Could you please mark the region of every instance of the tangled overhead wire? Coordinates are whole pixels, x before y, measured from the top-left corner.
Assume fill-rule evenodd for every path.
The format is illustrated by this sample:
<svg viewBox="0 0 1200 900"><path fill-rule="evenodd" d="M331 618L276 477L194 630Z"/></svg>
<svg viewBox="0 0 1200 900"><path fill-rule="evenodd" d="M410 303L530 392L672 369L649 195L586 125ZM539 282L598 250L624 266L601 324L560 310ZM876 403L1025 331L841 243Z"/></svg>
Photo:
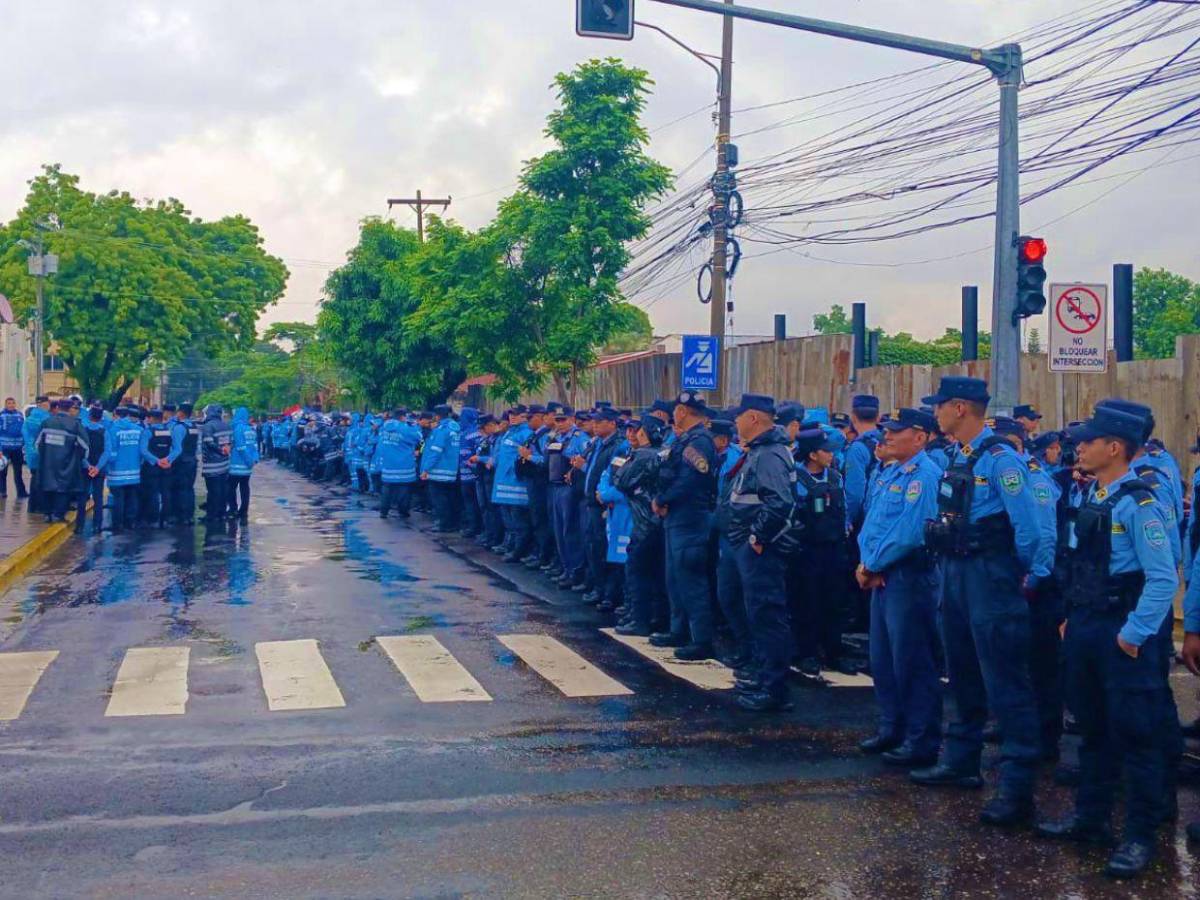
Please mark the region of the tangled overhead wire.
<svg viewBox="0 0 1200 900"><path fill-rule="evenodd" d="M735 110L735 117L788 114L733 134L734 139L760 140L802 129L803 140L740 166L726 221L737 220L741 242L763 247L745 258L781 251L891 241L990 218L994 216L998 117L993 78L986 73L941 62L839 88ZM1171 154L1171 163L1193 158L1176 152L1200 139L1200 5L1143 0L1097 0L1040 26L1033 33L1013 36L1024 46L1026 74L1021 103L1023 205L1068 187L1112 178L1096 171L1121 158L1153 150ZM653 230L636 248L621 283L626 296L646 308L671 293L706 259L713 228L706 197L715 185L707 178L689 182L652 212ZM696 167L701 155L681 175Z"/></svg>

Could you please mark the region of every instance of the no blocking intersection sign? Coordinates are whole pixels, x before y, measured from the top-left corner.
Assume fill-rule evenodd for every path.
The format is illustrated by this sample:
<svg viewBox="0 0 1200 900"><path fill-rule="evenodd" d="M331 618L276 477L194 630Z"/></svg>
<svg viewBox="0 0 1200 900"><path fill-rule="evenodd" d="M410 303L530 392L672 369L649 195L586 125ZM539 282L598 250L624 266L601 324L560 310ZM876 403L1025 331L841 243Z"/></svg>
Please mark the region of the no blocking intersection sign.
<svg viewBox="0 0 1200 900"><path fill-rule="evenodd" d="M1104 373L1107 368L1108 285L1106 284L1051 284L1050 291L1048 354L1049 371L1056 372Z"/></svg>

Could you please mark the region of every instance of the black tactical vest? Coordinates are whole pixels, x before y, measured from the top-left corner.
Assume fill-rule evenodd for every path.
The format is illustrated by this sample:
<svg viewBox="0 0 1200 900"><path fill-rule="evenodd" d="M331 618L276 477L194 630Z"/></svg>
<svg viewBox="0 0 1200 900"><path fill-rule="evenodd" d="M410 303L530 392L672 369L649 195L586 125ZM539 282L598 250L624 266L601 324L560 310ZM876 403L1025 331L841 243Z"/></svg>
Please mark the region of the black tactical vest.
<svg viewBox="0 0 1200 900"><path fill-rule="evenodd" d="M170 453L172 440L170 427L166 423L149 425L150 435L148 446L148 450L151 455L159 459L165 459Z"/></svg>
<svg viewBox="0 0 1200 900"><path fill-rule="evenodd" d="M818 480L806 469L802 467L797 470L797 477L808 493L800 502L801 517L804 527L803 542L807 544L834 544L846 539L846 504L843 483L837 472L831 469L827 471L827 480Z"/></svg>
<svg viewBox="0 0 1200 900"><path fill-rule="evenodd" d="M1135 607L1143 589L1145 578L1144 571L1110 574L1109 565L1112 553L1112 512L1117 502L1125 495L1132 495L1136 502L1153 501L1154 496L1149 486L1142 481L1134 480L1123 484L1100 501L1092 500L1084 503L1079 509L1074 524L1075 547L1069 551L1067 588L1072 607L1126 613Z"/></svg>
<svg viewBox="0 0 1200 900"><path fill-rule="evenodd" d="M199 444L200 432L200 428L199 424L191 420L185 420L183 423L186 429L182 442L182 456L192 460L196 457Z"/></svg>
<svg viewBox="0 0 1200 900"><path fill-rule="evenodd" d="M570 430L567 434L552 433L547 442L545 455L548 473L548 479L550 484L563 484L567 481L565 477L570 468L570 463L564 452L566 444L573 434Z"/></svg>
<svg viewBox="0 0 1200 900"><path fill-rule="evenodd" d="M980 443L979 447L969 456L960 453L943 475L938 488L938 517L926 523L926 545L935 551L948 556L968 557L990 552L1007 552L1013 548L1014 534L1011 523L1003 512L988 516L972 523L970 517L975 491L975 466L985 453L998 446L1008 444L1003 437L992 435Z"/></svg>

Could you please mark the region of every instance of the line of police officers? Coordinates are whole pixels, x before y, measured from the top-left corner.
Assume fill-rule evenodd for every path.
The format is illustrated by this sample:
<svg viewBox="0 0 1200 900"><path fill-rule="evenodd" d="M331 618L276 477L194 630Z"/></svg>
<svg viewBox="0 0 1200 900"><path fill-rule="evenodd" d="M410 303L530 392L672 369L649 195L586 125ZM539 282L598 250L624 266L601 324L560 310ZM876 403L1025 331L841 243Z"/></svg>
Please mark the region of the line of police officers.
<svg viewBox="0 0 1200 900"><path fill-rule="evenodd" d="M219 405L206 406L202 419L192 419L192 404L166 405L160 410L122 404L110 413L99 403L88 404L85 416L81 398L40 398L24 420L24 460L31 470L31 509L45 513L48 522L63 521L70 508L76 508L75 532L85 531L87 503L92 502L94 536L104 530L104 510L110 509L109 527L114 534L138 527L192 526L196 509L195 482L198 469L206 484L205 523L212 526L230 519L248 519L250 473L258 458L257 435L246 408L238 408L227 422ZM230 490L230 483L245 486L240 498Z"/></svg>
<svg viewBox="0 0 1200 900"><path fill-rule="evenodd" d="M460 528L511 563L524 563L616 617L619 634L644 636L682 660L721 659L735 670L739 706L756 712L790 708L789 681L819 682L821 668L853 672L841 634L856 622L869 628L870 667L879 709L877 732L860 745L925 785L979 790L984 741L999 743L997 791L980 812L985 823L1010 827L1032 822L1039 763L1058 759L1066 706L1081 736L1075 815L1035 826L1040 836L1115 847L1105 870L1114 877L1133 877L1150 862L1159 825L1172 820L1183 736L1167 675L1174 656L1172 603L1183 558L1183 486L1177 465L1153 438L1152 410L1118 398L1100 403L1089 421L1033 438L1039 414L1019 406L1015 418L988 419L985 381L948 376L922 406L882 417L876 397L855 396L850 414L810 420L802 404L747 394L732 410L712 410L692 391L654 404L639 416L601 401L591 410L517 405L497 417L440 405L431 412L279 419L264 430L273 454L320 478L339 478L381 497L380 516L428 502L438 532ZM1200 675L1200 579L1193 579L1185 604L1184 662ZM1119 792L1126 810L1122 840L1116 841L1109 821ZM947 675L953 711L943 727L942 674ZM1187 532L1196 566L1200 565L1194 521Z"/></svg>

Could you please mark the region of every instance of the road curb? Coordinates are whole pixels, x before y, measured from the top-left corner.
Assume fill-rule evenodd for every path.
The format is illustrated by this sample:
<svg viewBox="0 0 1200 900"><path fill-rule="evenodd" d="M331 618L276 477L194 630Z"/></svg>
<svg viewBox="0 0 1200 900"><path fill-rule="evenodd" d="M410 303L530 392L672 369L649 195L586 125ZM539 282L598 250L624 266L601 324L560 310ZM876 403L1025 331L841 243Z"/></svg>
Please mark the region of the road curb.
<svg viewBox="0 0 1200 900"><path fill-rule="evenodd" d="M6 593L30 569L43 560L55 549L69 537L72 532L76 513L69 511L65 522L49 524L36 535L11 553L0 564L0 595Z"/></svg>

